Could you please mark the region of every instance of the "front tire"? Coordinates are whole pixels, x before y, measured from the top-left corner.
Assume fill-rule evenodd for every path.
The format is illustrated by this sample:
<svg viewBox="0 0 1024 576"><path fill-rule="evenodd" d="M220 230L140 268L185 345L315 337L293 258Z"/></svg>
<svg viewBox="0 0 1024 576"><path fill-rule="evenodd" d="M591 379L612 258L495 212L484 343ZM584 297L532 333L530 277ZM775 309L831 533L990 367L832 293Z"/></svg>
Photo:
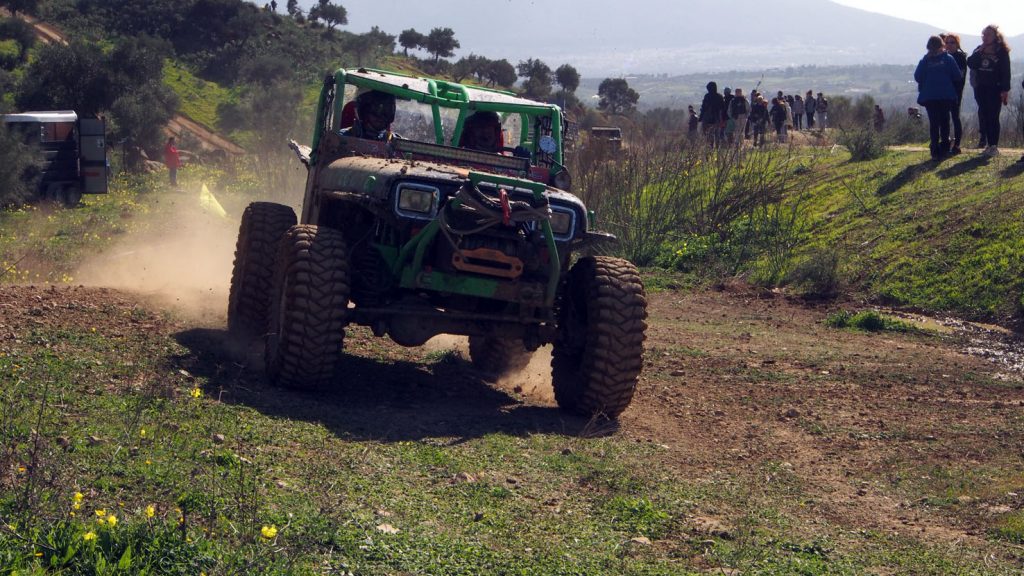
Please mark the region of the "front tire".
<svg viewBox="0 0 1024 576"><path fill-rule="evenodd" d="M633 264L623 259L597 256L581 258L570 271L561 301L559 335L552 346L552 383L556 401L562 409L586 416L602 415L612 420L621 414L631 402L643 364L643 345L646 327L646 298L638 270Z"/></svg>
<svg viewBox="0 0 1024 576"><path fill-rule="evenodd" d="M333 382L342 358L344 333L347 322L350 287L350 269L347 245L342 234L338 230L310 225L296 225L288 230L280 244L265 354L267 374L272 384L291 388L306 389L323 389Z"/></svg>
<svg viewBox="0 0 1024 576"><path fill-rule="evenodd" d="M242 217L235 252L228 303L228 329L233 335L247 337L260 336L266 333L270 306L270 296L273 286L275 261L280 240L288 229L296 223L296 215L290 207L268 202L253 202L247 207Z"/></svg>
<svg viewBox="0 0 1024 576"><path fill-rule="evenodd" d="M532 356L532 352L526 350L522 341L517 338L507 338L476 336L469 336L469 349L471 361L474 367L481 371L493 374L503 374L524 368L529 362Z"/></svg>

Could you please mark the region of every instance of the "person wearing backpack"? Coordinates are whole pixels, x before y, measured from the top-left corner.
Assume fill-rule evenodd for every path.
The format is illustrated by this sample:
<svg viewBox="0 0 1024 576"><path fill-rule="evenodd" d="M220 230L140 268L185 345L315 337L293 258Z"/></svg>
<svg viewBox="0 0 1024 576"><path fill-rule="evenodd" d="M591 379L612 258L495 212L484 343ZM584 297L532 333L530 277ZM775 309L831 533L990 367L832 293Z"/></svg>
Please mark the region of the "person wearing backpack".
<svg viewBox="0 0 1024 576"><path fill-rule="evenodd" d="M749 111L749 106L741 88L736 88L729 106L729 114L732 128L727 134L727 140L731 144L735 142L742 144L743 139L742 135L746 124ZM737 132L739 135L738 139L736 136Z"/></svg>

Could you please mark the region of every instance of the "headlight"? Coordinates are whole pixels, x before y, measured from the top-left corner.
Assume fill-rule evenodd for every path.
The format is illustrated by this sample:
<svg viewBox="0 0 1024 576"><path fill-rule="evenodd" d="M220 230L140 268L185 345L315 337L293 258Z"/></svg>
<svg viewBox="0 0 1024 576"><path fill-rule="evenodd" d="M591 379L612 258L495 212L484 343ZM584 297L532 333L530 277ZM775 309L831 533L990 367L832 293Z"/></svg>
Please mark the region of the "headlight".
<svg viewBox="0 0 1024 576"><path fill-rule="evenodd" d="M423 185L404 183L399 185L397 195L396 209L399 214L416 218L432 218L435 212L440 190L434 187Z"/></svg>
<svg viewBox="0 0 1024 576"><path fill-rule="evenodd" d="M556 210L552 212L550 223L553 233L557 236L570 236L573 230L574 218L574 212L564 212Z"/></svg>

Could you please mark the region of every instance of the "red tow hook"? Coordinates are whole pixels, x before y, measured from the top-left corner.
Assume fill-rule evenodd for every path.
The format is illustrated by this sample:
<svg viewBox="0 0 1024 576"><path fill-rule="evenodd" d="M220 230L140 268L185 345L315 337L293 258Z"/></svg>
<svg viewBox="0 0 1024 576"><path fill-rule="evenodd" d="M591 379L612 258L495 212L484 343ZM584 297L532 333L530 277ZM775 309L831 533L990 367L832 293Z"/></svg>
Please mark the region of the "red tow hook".
<svg viewBox="0 0 1024 576"><path fill-rule="evenodd" d="M511 218L511 210L508 195L506 190L500 187L499 192L502 209L503 222L504 226L510 226Z"/></svg>

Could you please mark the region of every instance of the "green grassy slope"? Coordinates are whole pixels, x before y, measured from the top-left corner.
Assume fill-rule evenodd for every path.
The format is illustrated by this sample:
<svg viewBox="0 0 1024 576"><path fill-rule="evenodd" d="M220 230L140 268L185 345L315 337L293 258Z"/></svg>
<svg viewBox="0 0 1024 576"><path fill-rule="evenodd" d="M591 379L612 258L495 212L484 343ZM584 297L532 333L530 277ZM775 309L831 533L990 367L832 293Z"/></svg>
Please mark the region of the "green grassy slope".
<svg viewBox="0 0 1024 576"><path fill-rule="evenodd" d="M1024 268L1024 165L1015 163L1016 156L1004 155L989 162L970 152L937 165L929 161L927 152L891 151L878 160L852 163L844 150L839 149L817 162L814 170L804 176L813 193L805 206L808 228L804 253L816 252L838 254L842 279L847 286L880 302L915 307L934 312L948 312L974 319L1012 321L1019 315L1024 284L1021 273Z"/></svg>

